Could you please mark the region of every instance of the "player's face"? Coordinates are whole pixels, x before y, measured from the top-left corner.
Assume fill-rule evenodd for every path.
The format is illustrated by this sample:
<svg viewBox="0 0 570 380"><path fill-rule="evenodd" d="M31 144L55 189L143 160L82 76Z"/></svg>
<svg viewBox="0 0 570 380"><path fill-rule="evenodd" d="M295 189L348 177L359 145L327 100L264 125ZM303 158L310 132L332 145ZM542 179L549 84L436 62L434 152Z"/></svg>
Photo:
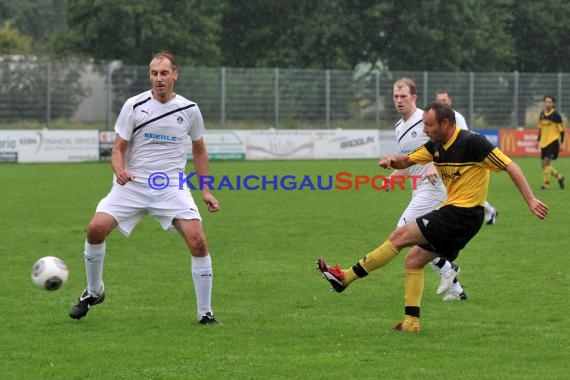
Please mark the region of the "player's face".
<svg viewBox="0 0 570 380"><path fill-rule="evenodd" d="M173 92L174 83L177 78L178 72L172 68L172 65L169 59L165 58L153 59L149 66L150 81L153 94L158 101L167 101L171 99Z"/></svg>
<svg viewBox="0 0 570 380"><path fill-rule="evenodd" d="M396 109L401 115L405 117L410 116L415 109L417 95L411 95L409 86L394 86L393 93L393 99L394 105Z"/></svg>
<svg viewBox="0 0 570 380"><path fill-rule="evenodd" d="M553 108L554 104L553 100L551 98L547 97L544 101L544 105L546 110L549 111Z"/></svg>
<svg viewBox="0 0 570 380"><path fill-rule="evenodd" d="M444 120L443 124L438 123L435 113L433 109L423 113L424 132L432 141L436 142L440 142L445 141L449 131L446 130L447 120Z"/></svg>
<svg viewBox="0 0 570 380"><path fill-rule="evenodd" d="M437 103L449 106L451 106L452 102L451 99L447 93L438 93L436 96L436 101Z"/></svg>

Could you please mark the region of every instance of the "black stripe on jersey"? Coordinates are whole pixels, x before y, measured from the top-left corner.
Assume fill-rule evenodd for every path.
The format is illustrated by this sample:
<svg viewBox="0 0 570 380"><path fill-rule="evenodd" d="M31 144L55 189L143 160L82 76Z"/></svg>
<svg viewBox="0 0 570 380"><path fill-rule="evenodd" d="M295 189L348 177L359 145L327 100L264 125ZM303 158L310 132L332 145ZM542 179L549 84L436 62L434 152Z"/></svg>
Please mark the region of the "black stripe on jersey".
<svg viewBox="0 0 570 380"><path fill-rule="evenodd" d="M134 104L133 106L133 110L137 108L138 106L143 104L149 101L150 99L151 101L151 97L150 96L147 98L146 99Z"/></svg>
<svg viewBox="0 0 570 380"><path fill-rule="evenodd" d="M460 163L446 162L434 162L434 165L437 166L459 167L468 166L473 166L477 164L476 162L464 162Z"/></svg>
<svg viewBox="0 0 570 380"><path fill-rule="evenodd" d="M395 129L396 128L403 122L403 119L399 120L395 125Z"/></svg>
<svg viewBox="0 0 570 380"><path fill-rule="evenodd" d="M414 124L403 133L398 140L398 144L402 139L412 128L413 128L417 125L423 121L421 120L420 120Z"/></svg>
<svg viewBox="0 0 570 380"><path fill-rule="evenodd" d="M197 104L189 104L189 105L173 110L149 120L134 128L132 134L136 133L135 132L148 124L163 118L180 111L188 109L193 107Z"/></svg>
<svg viewBox="0 0 570 380"><path fill-rule="evenodd" d="M490 161L494 163L496 166L502 170L506 170L506 166L495 154L491 152L487 157Z"/></svg>

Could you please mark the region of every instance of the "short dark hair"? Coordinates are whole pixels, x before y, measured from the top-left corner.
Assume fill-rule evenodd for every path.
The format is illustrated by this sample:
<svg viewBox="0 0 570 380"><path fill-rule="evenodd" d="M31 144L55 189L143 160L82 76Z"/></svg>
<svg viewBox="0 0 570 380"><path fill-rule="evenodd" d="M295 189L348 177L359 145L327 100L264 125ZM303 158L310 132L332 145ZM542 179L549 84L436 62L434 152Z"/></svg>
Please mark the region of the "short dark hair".
<svg viewBox="0 0 570 380"><path fill-rule="evenodd" d="M437 120L440 125L446 119L450 121L452 125L456 124L455 113L449 106L437 103L438 102L429 102L424 108L424 112L429 112L427 111L433 110L435 114Z"/></svg>
<svg viewBox="0 0 570 380"><path fill-rule="evenodd" d="M400 87L405 86L409 87L410 93L412 95L417 95L416 86L415 82L410 78L406 77L404 77L399 79L394 83L394 87Z"/></svg>
<svg viewBox="0 0 570 380"><path fill-rule="evenodd" d="M548 98L550 98L554 104L555 102L556 104L556 98L555 100L554 96L549 95L545 95L543 98L543 102L544 101Z"/></svg>
<svg viewBox="0 0 570 380"><path fill-rule="evenodd" d="M155 53L151 58L150 62L152 62L152 60L159 59L167 59L170 61L173 71L176 71L177 69L176 59L174 55L173 54L166 51L160 51L162 52Z"/></svg>

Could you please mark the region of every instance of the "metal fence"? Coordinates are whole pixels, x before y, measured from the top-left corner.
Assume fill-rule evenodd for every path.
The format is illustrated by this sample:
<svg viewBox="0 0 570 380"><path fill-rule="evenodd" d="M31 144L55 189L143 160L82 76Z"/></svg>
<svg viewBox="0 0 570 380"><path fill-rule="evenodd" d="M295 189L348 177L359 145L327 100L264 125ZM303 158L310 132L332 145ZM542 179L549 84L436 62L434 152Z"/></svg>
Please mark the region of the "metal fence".
<svg viewBox="0 0 570 380"><path fill-rule="evenodd" d="M557 97L557 108L564 115L570 106L570 76L566 73L543 74L535 73L389 72L357 69L353 71L264 68L202 68L182 67L174 90L198 103L201 109L208 128L390 128L399 117L392 104L392 83L402 76L414 78L418 88L418 106L422 105L433 99L437 90L449 91L454 100L454 108L463 113L471 128L498 128L535 127L545 93ZM147 66L128 66L115 62L100 64L80 62L50 62L33 59L0 60L0 128L86 128L111 129L125 99L149 88Z"/></svg>

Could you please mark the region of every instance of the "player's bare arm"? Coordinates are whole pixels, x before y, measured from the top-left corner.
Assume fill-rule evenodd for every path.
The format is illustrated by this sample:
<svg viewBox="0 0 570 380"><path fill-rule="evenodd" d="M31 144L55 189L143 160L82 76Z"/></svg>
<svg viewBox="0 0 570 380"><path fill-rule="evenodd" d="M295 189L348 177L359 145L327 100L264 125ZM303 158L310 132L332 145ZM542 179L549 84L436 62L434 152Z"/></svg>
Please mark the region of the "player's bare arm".
<svg viewBox="0 0 570 380"><path fill-rule="evenodd" d="M207 150L204 141L202 137L198 140L192 141L192 147L194 167L199 177L208 175L209 166ZM220 210L219 202L217 200L211 192L209 187L207 184L202 190L202 195L203 199L207 206L210 212L216 212Z"/></svg>
<svg viewBox="0 0 570 380"><path fill-rule="evenodd" d="M548 213L548 206L536 198L535 197L531 188L529 185L527 180L519 166L513 161L506 166L506 169L512 180L515 184L521 193L527 204L531 212L541 219L547 218Z"/></svg>
<svg viewBox="0 0 570 380"><path fill-rule="evenodd" d="M112 167L116 175L116 182L122 186L126 184L126 183L135 179L134 175L129 171L125 167L125 153L129 142L118 135L117 134L112 152L111 161Z"/></svg>
<svg viewBox="0 0 570 380"><path fill-rule="evenodd" d="M434 186L439 178L439 177L438 173L433 162L431 162L427 164L426 173L425 179L427 179Z"/></svg>
<svg viewBox="0 0 570 380"><path fill-rule="evenodd" d="M384 157L379 160L379 166L386 168L401 169L405 169L415 164L409 159L408 155L396 155L394 156L390 156Z"/></svg>

